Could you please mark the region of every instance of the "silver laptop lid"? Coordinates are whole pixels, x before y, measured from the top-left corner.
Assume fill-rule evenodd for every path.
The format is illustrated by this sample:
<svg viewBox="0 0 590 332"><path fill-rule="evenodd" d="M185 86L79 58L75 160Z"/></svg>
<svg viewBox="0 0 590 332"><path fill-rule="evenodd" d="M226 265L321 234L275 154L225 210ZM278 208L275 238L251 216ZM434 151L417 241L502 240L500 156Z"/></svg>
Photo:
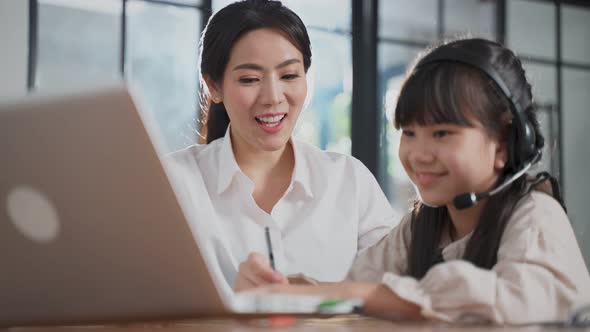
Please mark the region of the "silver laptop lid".
<svg viewBox="0 0 590 332"><path fill-rule="evenodd" d="M21 102L0 105L0 154L1 158L0 189L0 326L19 324L144 319L166 319L224 312L224 306L197 246L155 149L125 86L119 86L59 97L34 97Z"/></svg>

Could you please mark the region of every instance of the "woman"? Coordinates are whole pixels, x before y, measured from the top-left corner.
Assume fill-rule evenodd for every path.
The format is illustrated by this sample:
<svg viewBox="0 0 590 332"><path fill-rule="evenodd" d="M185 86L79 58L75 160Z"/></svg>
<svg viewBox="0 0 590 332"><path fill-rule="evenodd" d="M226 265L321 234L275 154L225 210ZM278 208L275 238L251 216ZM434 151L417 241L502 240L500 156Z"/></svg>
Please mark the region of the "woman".
<svg viewBox="0 0 590 332"><path fill-rule="evenodd" d="M349 156L320 150L292 138L292 133L307 98L306 74L311 64L310 42L305 26L297 15L277 1L249 0L230 4L211 17L203 34L201 48L201 74L207 88L203 90L205 144L192 146L174 154L177 164L182 165L187 175L201 173L214 216L202 227L217 228L216 235L228 252L216 255L226 280L238 290L270 282L287 283L288 277L299 273L321 281L338 281L343 279L358 251L375 243L389 231L397 220L388 202L373 176L359 161ZM267 256L271 244L276 270L272 269ZM234 280L239 268L243 277ZM269 231L269 242L265 237L266 227Z"/></svg>

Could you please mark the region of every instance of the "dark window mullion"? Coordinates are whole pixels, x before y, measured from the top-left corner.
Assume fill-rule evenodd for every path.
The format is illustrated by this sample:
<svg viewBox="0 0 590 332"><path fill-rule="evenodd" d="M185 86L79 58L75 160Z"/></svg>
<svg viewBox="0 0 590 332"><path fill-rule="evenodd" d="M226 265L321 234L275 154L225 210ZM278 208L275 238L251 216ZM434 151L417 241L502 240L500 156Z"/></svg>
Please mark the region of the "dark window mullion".
<svg viewBox="0 0 590 332"><path fill-rule="evenodd" d="M126 58L127 36L127 0L122 0L121 7L122 5L121 16L121 24L120 47L120 72L122 77L125 78L125 64Z"/></svg>
<svg viewBox="0 0 590 332"><path fill-rule="evenodd" d="M555 26L556 50L556 57L557 61L556 66L556 79L557 89L556 93L557 115L558 141L558 168L559 172L558 175L559 181L562 187L562 192L565 192L564 173L565 174L563 152L564 144L563 139L565 138L562 118L563 110L563 98L562 57L561 23L562 19L561 5L560 1L556 1L555 15L556 19ZM552 171L555 171L555 162L552 161Z"/></svg>
<svg viewBox="0 0 590 332"><path fill-rule="evenodd" d="M209 19L212 14L212 0L203 0L202 8L198 8L201 10L201 33L204 29Z"/></svg>
<svg viewBox="0 0 590 332"><path fill-rule="evenodd" d="M39 7L38 0L29 0L29 20L28 24L29 28L28 35L28 49L27 72L27 90L30 92L35 89L36 73L37 68L38 46L38 15Z"/></svg>
<svg viewBox="0 0 590 332"><path fill-rule="evenodd" d="M438 39L441 40L444 38L444 34L446 30L445 22L444 18L445 8L445 1L443 0L438 0L437 3L437 31Z"/></svg>
<svg viewBox="0 0 590 332"><path fill-rule="evenodd" d="M504 45L506 44L506 33L507 11L506 0L498 0L496 3L496 41Z"/></svg>
<svg viewBox="0 0 590 332"><path fill-rule="evenodd" d="M351 154L357 158L380 180L378 165L378 156L380 129L380 125L378 101L377 78L377 12L378 0L352 0L352 55L353 77L351 120Z"/></svg>

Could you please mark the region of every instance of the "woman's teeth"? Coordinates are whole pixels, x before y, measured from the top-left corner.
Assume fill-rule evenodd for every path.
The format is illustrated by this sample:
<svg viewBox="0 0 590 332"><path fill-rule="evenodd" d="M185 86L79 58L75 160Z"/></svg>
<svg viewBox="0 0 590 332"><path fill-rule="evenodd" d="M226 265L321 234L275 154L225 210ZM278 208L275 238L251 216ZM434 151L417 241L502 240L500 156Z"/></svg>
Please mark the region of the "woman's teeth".
<svg viewBox="0 0 590 332"><path fill-rule="evenodd" d="M285 116L285 114L281 114L283 115L272 116L262 117L256 117L256 118L259 122L265 126L272 127L277 126L280 122Z"/></svg>

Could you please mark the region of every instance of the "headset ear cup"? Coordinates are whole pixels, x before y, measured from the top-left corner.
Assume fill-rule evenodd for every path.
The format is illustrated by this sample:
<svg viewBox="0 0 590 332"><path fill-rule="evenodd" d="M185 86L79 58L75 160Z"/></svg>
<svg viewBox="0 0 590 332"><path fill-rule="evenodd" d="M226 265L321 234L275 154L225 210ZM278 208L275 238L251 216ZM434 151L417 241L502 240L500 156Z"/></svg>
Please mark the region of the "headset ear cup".
<svg viewBox="0 0 590 332"><path fill-rule="evenodd" d="M524 132L522 136L522 142L520 142L522 149L522 156L523 160L527 161L531 160L535 157L537 149L536 144L536 137L534 129L532 125L527 121L523 126Z"/></svg>
<svg viewBox="0 0 590 332"><path fill-rule="evenodd" d="M514 172L518 163L518 159L517 161L518 156L517 139L517 132L516 128L510 128L508 136L507 145L507 152L508 156L507 165L507 170L510 172Z"/></svg>
<svg viewBox="0 0 590 332"><path fill-rule="evenodd" d="M508 155L509 159L507 163L510 171L515 172L519 170L524 164L531 161L537 155L536 138L534 129L530 123L526 122L521 124L521 131L518 126L511 128L508 137Z"/></svg>

